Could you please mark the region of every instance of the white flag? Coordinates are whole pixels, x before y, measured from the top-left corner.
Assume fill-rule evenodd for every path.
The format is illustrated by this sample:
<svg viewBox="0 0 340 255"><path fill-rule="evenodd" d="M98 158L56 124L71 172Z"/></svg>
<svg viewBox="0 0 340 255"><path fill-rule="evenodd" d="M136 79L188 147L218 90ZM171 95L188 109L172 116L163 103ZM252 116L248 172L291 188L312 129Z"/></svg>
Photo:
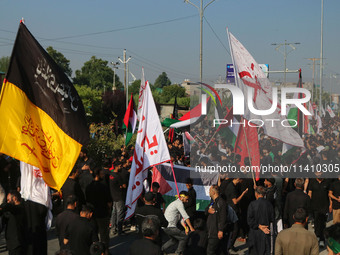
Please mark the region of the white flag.
<svg viewBox="0 0 340 255"><path fill-rule="evenodd" d="M46 206L49 210L46 220L47 229L51 228L52 218L52 212L51 214L52 206L52 202L51 198L50 189L43 179L40 169L24 162L20 161L21 179L21 188L20 192L23 199L32 201Z"/></svg>
<svg viewBox="0 0 340 255"><path fill-rule="evenodd" d="M127 212L125 218L126 219L132 216L135 210L136 204L138 199L142 193L143 189L143 181L147 178L148 172L148 168L155 165L169 161L170 161L170 157L167 145L164 137L162 128L148 82L147 81L143 91L143 99L141 107L141 113L137 135L134 154L131 169L126 200Z"/></svg>
<svg viewBox="0 0 340 255"><path fill-rule="evenodd" d="M317 116L317 134L320 134L320 130L322 127L322 121L320 116L318 114Z"/></svg>
<svg viewBox="0 0 340 255"><path fill-rule="evenodd" d="M237 78L238 80L237 85L243 92L244 97L247 101L248 95L248 87L251 89L253 96L253 105L256 110L269 110L272 106L272 87L270 82L255 60L245 48L229 31L229 37L230 47L234 63L235 72L237 72ZM265 134L269 136L291 145L300 147L304 147L303 141L297 132L290 127L281 125L282 121L287 122L285 117L280 114L280 106L277 107L274 113L264 116L254 115L249 109L246 104L244 117L249 120L252 119L262 120L264 124L263 126ZM266 120L280 120L275 122L275 124L271 121Z"/></svg>
<svg viewBox="0 0 340 255"><path fill-rule="evenodd" d="M334 112L333 111L329 105L327 105L327 109L326 107L328 113L329 113L331 118L334 118L335 116Z"/></svg>
<svg viewBox="0 0 340 255"><path fill-rule="evenodd" d="M326 115L326 113L322 105L321 108L322 116L325 117Z"/></svg>
<svg viewBox="0 0 340 255"><path fill-rule="evenodd" d="M142 106L144 98L144 94L146 85L144 74L144 68L142 68L141 87L140 85L139 96L138 102L137 115L137 120L140 121Z"/></svg>

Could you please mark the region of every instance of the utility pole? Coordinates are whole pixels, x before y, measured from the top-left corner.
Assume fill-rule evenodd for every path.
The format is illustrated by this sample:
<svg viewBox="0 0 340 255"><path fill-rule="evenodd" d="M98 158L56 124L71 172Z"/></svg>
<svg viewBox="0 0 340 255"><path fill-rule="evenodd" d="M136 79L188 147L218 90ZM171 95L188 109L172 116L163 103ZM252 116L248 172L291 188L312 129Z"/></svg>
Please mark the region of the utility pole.
<svg viewBox="0 0 340 255"><path fill-rule="evenodd" d="M200 63L200 82L202 82L203 72L203 22L204 12L207 7L213 2L216 0L212 0L207 4L203 7L203 0L200 0L200 6L198 6L193 3L189 0L184 0L184 2L192 5L198 9L200 17L200 53L199 57Z"/></svg>
<svg viewBox="0 0 340 255"><path fill-rule="evenodd" d="M323 10L324 2L325 1L321 0L321 36L320 59L320 98L319 109L321 113L322 101L322 88L323 70Z"/></svg>
<svg viewBox="0 0 340 255"><path fill-rule="evenodd" d="M286 39L284 43L273 43L270 45L277 46L275 49L276 50L282 54L283 54L284 58L284 85L286 85L286 78L287 68L286 64L287 56L290 52L294 51L297 48L293 45L297 45L301 44L299 42L295 43L287 43ZM288 53L287 50L287 46L290 46L291 48L291 49ZM281 46L284 46L284 50L282 51L280 51Z"/></svg>
<svg viewBox="0 0 340 255"><path fill-rule="evenodd" d="M313 98L314 94L313 96L314 91L315 81L315 61L320 60L320 58L307 58L307 59L312 61L313 63L313 67L312 82L312 103L314 100L314 96Z"/></svg>
<svg viewBox="0 0 340 255"><path fill-rule="evenodd" d="M127 63L128 63L130 59L131 61L131 55L127 60L126 57L126 49L124 49L123 56L123 61L119 56L118 58L121 63L124 64L124 87L126 95L126 110L128 106L128 91L127 74Z"/></svg>
<svg viewBox="0 0 340 255"><path fill-rule="evenodd" d="M114 71L113 78L113 85L112 90L114 91L116 89L115 82L115 73L116 69L118 69L119 62L111 62L111 64L113 67L113 73Z"/></svg>

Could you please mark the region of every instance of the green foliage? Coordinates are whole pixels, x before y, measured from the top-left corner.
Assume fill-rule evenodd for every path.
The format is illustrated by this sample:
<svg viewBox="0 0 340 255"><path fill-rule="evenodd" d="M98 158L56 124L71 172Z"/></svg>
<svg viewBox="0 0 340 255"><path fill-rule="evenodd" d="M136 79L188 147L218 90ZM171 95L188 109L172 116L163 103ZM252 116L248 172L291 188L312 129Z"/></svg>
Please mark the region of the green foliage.
<svg viewBox="0 0 340 255"><path fill-rule="evenodd" d="M75 87L83 103L85 110L88 122L101 122L103 117L102 106L102 94L100 91L89 88L91 87L75 85Z"/></svg>
<svg viewBox="0 0 340 255"><path fill-rule="evenodd" d="M86 85L94 89L103 91L107 91L112 90L113 82L113 76L114 72L108 65L108 61L102 60L103 59L98 59L93 55L89 61L85 62L81 70L76 70L74 79L74 83L81 85ZM123 86L118 77L116 74L115 78L116 88L122 90Z"/></svg>
<svg viewBox="0 0 340 255"><path fill-rule="evenodd" d="M167 101L168 103L171 98L175 98L177 96L178 98L183 97L185 96L185 92L186 92L185 88L182 87L176 84L172 85L166 86L163 88L162 96L162 98L166 103Z"/></svg>
<svg viewBox="0 0 340 255"><path fill-rule="evenodd" d="M158 76L158 77L155 81L154 87L159 88L163 88L163 87L171 85L171 82L167 76L168 75L164 72L162 72L162 74Z"/></svg>
<svg viewBox="0 0 340 255"><path fill-rule="evenodd" d="M134 95L139 94L140 87L141 81L142 80L135 80L129 87L129 94L133 93L132 94Z"/></svg>
<svg viewBox="0 0 340 255"><path fill-rule="evenodd" d="M0 71L3 72L7 73L8 67L9 67L10 57L6 56L2 57L0 59Z"/></svg>
<svg viewBox="0 0 340 255"><path fill-rule="evenodd" d="M52 58L66 74L66 76L67 74L70 78L72 74L72 70L70 67L70 60L69 60L61 53L56 50L51 46L48 46L46 50L48 53Z"/></svg>
<svg viewBox="0 0 340 255"><path fill-rule="evenodd" d="M105 158L112 158L115 151L120 149L121 145L125 145L125 140L123 135L116 135L114 129L115 131L115 119L108 124L101 124L103 123L95 124L93 122L91 129L96 132L94 137L90 139L90 141L87 147L91 156L98 166L101 164ZM130 142L132 143L133 137ZM134 140L135 142L135 137Z"/></svg>

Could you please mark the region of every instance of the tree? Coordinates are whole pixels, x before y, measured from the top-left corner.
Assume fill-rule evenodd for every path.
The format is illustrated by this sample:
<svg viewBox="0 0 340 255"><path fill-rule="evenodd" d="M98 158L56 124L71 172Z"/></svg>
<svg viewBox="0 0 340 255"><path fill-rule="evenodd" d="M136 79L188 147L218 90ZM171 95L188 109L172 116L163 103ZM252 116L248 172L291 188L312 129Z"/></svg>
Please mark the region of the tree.
<svg viewBox="0 0 340 255"><path fill-rule="evenodd" d="M162 72L162 74L158 76L158 77L155 81L154 87L159 88L163 88L163 87L171 85L171 82L167 76L168 75L164 72Z"/></svg>
<svg viewBox="0 0 340 255"><path fill-rule="evenodd" d="M91 87L75 85L75 87L81 99L84 106L86 115L88 122L101 122L103 118L102 103L102 94L100 91L89 88Z"/></svg>
<svg viewBox="0 0 340 255"><path fill-rule="evenodd" d="M129 94L133 93L132 94L134 95L139 94L140 87L141 81L142 80L135 80L129 87Z"/></svg>
<svg viewBox="0 0 340 255"><path fill-rule="evenodd" d="M60 52L59 52L56 50L51 46L48 46L46 50L48 53L52 58L66 74L66 76L67 74L70 78L72 74L72 70L70 67L70 60L69 60Z"/></svg>
<svg viewBox="0 0 340 255"><path fill-rule="evenodd" d="M2 57L0 59L0 71L7 73L8 67L9 67L10 57L6 56Z"/></svg>
<svg viewBox="0 0 340 255"><path fill-rule="evenodd" d="M164 101L164 103L169 102L169 101L171 98L175 98L177 95L178 99L180 97L184 97L186 92L185 88L182 87L176 84L172 85L163 87L162 97Z"/></svg>
<svg viewBox="0 0 340 255"><path fill-rule="evenodd" d="M94 89L107 91L112 90L113 82L113 76L114 72L108 65L108 61L102 60L103 59L98 59L93 55L89 61L85 62L81 70L76 70L74 79L73 80L75 84L88 86ZM124 87L120 81L118 76L116 75L115 81L117 89L121 89Z"/></svg>

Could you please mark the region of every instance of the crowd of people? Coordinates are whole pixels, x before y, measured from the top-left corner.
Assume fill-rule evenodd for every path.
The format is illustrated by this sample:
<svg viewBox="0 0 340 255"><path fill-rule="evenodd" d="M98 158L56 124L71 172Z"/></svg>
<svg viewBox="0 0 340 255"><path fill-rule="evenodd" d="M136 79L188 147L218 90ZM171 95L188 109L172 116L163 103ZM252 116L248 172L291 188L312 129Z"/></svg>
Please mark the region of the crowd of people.
<svg viewBox="0 0 340 255"><path fill-rule="evenodd" d="M210 202L204 212L196 211L196 195L193 179L186 179L187 190L180 191L178 198L167 205L159 192L160 184L152 181L151 172L148 179L150 190L144 192L138 202L134 217L124 223L125 204L134 147L123 146L115 154L98 163L93 161L86 148L82 149L76 164L60 191L52 191L54 205L55 227L60 247L58 254L109 254L109 245L110 237L126 235L126 229L138 232L138 238L130 247L129 254L164 254L174 252L178 254L230 254L237 253L236 241L247 246L249 254L319 254L319 248L328 248L335 254L340 253L340 178L326 178L320 173L302 178L289 178L278 172L255 181L252 175L247 173L231 177L225 173L219 173L218 183L213 184L209 190ZM3 154L0 158L0 197L2 204L0 208L9 254L47 254L47 244L46 231L41 221L27 224L28 217L27 201L22 200L20 194L20 172L17 161ZM260 128L259 133L259 144L261 164L293 164L305 166L320 164L335 165L340 163L339 131L340 120L336 118L323 118L323 127L313 134L303 134L306 150L297 149L291 154L282 154L282 143L266 136ZM233 145L229 144L219 135L214 136L214 131L201 129L197 127L195 138L195 143L191 145L191 155L185 155L183 142L181 136L177 136L167 145L174 164L192 167L203 164L231 164L237 166L251 164L248 157L242 163L240 156L234 153ZM333 225L326 229L326 224L331 214L333 218ZM312 223L314 231L308 231L308 223ZM40 249L35 250L35 243L39 243ZM36 207L33 212L41 211L41 207ZM33 225L38 231L26 228Z"/></svg>

